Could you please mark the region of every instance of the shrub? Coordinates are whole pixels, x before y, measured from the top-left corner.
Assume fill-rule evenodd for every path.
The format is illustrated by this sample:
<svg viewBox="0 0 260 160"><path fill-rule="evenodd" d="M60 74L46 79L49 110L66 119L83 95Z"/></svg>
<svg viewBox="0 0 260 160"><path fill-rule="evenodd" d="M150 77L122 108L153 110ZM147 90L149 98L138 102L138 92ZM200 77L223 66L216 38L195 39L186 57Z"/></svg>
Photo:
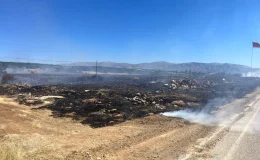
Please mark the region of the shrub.
<svg viewBox="0 0 260 160"><path fill-rule="evenodd" d="M9 82L14 80L14 76L10 74L7 73L3 75L1 80L1 84L7 84Z"/></svg>

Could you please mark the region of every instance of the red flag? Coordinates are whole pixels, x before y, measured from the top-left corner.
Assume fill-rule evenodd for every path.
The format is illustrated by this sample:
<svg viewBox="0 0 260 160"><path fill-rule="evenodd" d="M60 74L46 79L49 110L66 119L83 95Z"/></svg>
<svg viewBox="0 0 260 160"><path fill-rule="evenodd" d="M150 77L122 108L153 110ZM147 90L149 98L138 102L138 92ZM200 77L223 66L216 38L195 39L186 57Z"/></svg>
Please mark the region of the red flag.
<svg viewBox="0 0 260 160"><path fill-rule="evenodd" d="M253 47L256 48L260 48L260 44L257 42L251 42L253 43Z"/></svg>

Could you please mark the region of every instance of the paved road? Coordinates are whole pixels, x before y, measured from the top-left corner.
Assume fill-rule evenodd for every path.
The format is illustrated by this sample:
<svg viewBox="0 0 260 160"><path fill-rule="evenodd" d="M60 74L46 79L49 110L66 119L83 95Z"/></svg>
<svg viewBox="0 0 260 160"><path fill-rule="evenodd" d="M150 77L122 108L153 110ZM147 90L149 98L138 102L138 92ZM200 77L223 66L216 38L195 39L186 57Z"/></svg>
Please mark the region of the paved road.
<svg viewBox="0 0 260 160"><path fill-rule="evenodd" d="M236 121L230 126L229 130L226 134L216 145L210 152L210 158L208 159L225 160L260 160L260 98L258 98L252 102L242 115L241 118Z"/></svg>

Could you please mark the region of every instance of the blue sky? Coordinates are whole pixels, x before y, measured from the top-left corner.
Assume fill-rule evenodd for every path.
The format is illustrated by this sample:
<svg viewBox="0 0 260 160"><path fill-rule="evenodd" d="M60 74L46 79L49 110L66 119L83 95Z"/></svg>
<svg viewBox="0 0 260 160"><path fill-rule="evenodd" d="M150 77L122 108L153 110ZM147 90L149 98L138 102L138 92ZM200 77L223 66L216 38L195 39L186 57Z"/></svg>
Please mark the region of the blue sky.
<svg viewBox="0 0 260 160"><path fill-rule="evenodd" d="M134 63L158 61L166 61L175 63L188 62L222 62L250 65L250 58L252 47L252 41L260 41L260 8L258 0L147 0L0 0L0 60L8 60L3 57L19 57L33 59L37 59L59 61L109 61ZM254 67L260 67L260 49L254 49Z"/></svg>

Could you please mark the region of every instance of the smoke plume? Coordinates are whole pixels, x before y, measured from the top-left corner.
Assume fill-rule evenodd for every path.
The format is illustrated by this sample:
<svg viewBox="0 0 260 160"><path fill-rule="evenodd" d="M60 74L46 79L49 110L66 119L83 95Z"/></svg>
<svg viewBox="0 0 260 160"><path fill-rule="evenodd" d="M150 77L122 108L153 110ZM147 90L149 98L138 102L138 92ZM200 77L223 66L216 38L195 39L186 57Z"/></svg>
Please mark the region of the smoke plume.
<svg viewBox="0 0 260 160"><path fill-rule="evenodd" d="M170 117L175 117L182 118L188 120L192 122L204 124L214 124L218 123L220 119L216 116L214 111L218 110L220 106L221 106L228 102L229 99L225 98L216 98L214 99L209 101L207 105L201 109L197 109L193 110L191 109L179 110L181 111L168 112L162 113L162 115Z"/></svg>

